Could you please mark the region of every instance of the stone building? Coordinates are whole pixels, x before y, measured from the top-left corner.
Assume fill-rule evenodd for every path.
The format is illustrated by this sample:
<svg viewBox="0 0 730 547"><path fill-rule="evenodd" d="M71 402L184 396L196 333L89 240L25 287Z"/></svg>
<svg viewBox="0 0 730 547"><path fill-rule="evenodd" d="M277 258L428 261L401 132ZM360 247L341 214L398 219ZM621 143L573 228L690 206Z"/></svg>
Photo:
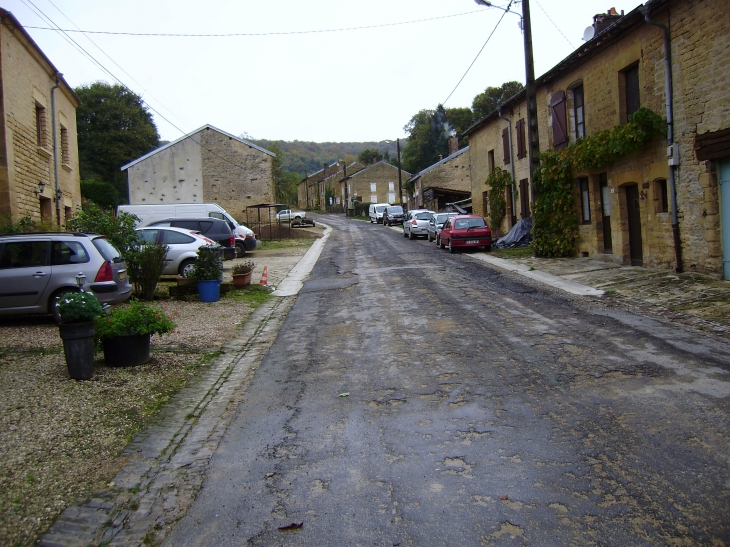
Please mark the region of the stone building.
<svg viewBox="0 0 730 547"><path fill-rule="evenodd" d="M350 199L358 201L373 203L406 203L405 182L412 174L401 169L401 196L398 198L399 180L399 172L398 167L384 161L379 161L351 174L348 169L348 175L340 181L340 194L344 200L346 192Z"/></svg>
<svg viewBox="0 0 730 547"><path fill-rule="evenodd" d="M345 202L341 181L346 176L360 170L364 167L360 162L355 161L348 164L343 160L329 164L325 163L322 169L309 175L298 185L298 207L310 210L341 205ZM328 203L328 194L332 199L332 203Z"/></svg>
<svg viewBox="0 0 730 547"><path fill-rule="evenodd" d="M595 17L596 34L576 51L536 80L540 150L561 149L581 138L626 123L628 116L642 105L673 121L673 145L664 134L653 139L648 146L602 168L574 173L576 209L581 223L577 255L602 257L625 264L690 270L730 277L730 184L719 184L730 179L730 102L728 98L730 35L726 30L726 0L651 0L624 16L613 12ZM485 178L498 160L489 156L500 148L500 133L509 125L494 112L465 132L470 137L474 201L484 207ZM503 106L503 113L512 123L513 151L519 149L524 116L524 95L519 95ZM516 161L517 192L524 196L531 192L528 172ZM515 217L530 214L518 199ZM665 40L663 28L667 29L668 58L664 55ZM720 190L728 195L721 200ZM672 84L667 94L667 80Z"/></svg>
<svg viewBox="0 0 730 547"><path fill-rule="evenodd" d="M217 203L238 220L243 220L247 206L275 202L275 189L273 177L273 160L275 154L253 143L225 132L210 125L206 125L147 154L120 168L127 171L130 204Z"/></svg>
<svg viewBox="0 0 730 547"><path fill-rule="evenodd" d="M441 211L445 209L448 203L467 201L471 201L472 186L470 173L469 146L458 150L458 142L455 136L449 139L449 155L445 158L410 177L406 182L413 190L408 199L407 209L424 208L436 211Z"/></svg>
<svg viewBox="0 0 730 547"><path fill-rule="evenodd" d="M0 214L8 216L14 223L26 216L33 220L61 225L71 217L81 202L76 117L76 109L81 102L57 69L35 43L11 13L0 8Z"/></svg>

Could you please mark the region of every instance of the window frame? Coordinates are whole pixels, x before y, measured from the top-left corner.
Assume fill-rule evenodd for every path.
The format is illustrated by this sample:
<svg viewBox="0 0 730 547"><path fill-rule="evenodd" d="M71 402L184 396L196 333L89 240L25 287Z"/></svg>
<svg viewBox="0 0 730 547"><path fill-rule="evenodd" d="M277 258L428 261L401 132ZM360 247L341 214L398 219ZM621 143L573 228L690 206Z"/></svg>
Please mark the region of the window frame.
<svg viewBox="0 0 730 547"><path fill-rule="evenodd" d="M578 184L581 207L581 224L586 225L591 224L591 217L590 190L590 182L588 177L580 177L578 180Z"/></svg>
<svg viewBox="0 0 730 547"><path fill-rule="evenodd" d="M574 121L574 127L573 136L576 141L585 137L585 90L582 82L572 88L573 101L572 110ZM578 99L580 96L580 102Z"/></svg>

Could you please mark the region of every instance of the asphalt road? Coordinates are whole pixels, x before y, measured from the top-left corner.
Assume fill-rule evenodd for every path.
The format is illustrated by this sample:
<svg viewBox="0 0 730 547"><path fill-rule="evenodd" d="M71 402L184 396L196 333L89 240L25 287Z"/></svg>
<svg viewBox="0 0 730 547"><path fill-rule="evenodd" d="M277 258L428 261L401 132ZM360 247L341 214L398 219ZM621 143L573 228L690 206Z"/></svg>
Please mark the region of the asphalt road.
<svg viewBox="0 0 730 547"><path fill-rule="evenodd" d="M396 231L364 223L329 218L335 229L272 347L260 365L211 464L203 488L190 510L164 541L167 546L308 546L717 545L730 544L730 349L721 342L700 338L640 317L602 309L600 304L564 296L459 254L451 255L424 241L408 241Z"/></svg>

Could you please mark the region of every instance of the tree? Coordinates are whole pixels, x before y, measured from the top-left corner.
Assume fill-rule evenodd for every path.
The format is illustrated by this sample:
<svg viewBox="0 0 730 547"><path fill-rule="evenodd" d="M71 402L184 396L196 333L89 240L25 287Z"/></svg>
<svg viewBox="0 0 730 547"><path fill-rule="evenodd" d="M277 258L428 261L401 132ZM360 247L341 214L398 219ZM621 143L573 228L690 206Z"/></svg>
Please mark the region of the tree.
<svg viewBox="0 0 730 547"><path fill-rule="evenodd" d="M297 188L300 179L298 174L286 170L283 164L283 156L284 154L279 141L268 143L267 149L277 155L273 158L272 173L275 185L276 194L275 198L278 203L294 204L298 201Z"/></svg>
<svg viewBox="0 0 730 547"><path fill-rule="evenodd" d="M93 203L89 203L82 209L77 211L71 219L65 225L67 230L105 235L109 241L121 252L123 257L137 242L137 234L134 227L141 221L137 216L129 213L122 212L116 217L114 213L99 207Z"/></svg>
<svg viewBox="0 0 730 547"><path fill-rule="evenodd" d="M93 175L91 178L80 181L81 196L86 199L104 208L115 208L120 202L118 193L116 187L111 183L101 180L97 175Z"/></svg>
<svg viewBox="0 0 730 547"><path fill-rule="evenodd" d="M446 121L453 129L459 139L459 146L460 148L468 145L468 137L463 136L463 133L475 122L472 110L465 107L459 108L450 108L446 110Z"/></svg>
<svg viewBox="0 0 730 547"><path fill-rule="evenodd" d="M497 109L501 104L524 88L523 84L516 81L507 81L499 87L487 87L485 91L475 96L472 103L472 109L475 122L481 119Z"/></svg>
<svg viewBox="0 0 730 547"><path fill-rule="evenodd" d="M377 149L373 149L367 148L361 152L358 156L358 161L364 165L370 165L373 163L383 160L383 155Z"/></svg>
<svg viewBox="0 0 730 547"><path fill-rule="evenodd" d="M445 157L448 153L447 139L455 129L447 121L445 108L439 104L435 110L422 110L412 117L404 129L408 134L408 143L402 153L402 160L403 168L410 172L415 173L439 161L439 156Z"/></svg>
<svg viewBox="0 0 730 547"><path fill-rule="evenodd" d="M81 104L76 110L80 171L81 179L102 181L113 184L119 195L126 201L128 190L126 175L119 170L121 166L155 149L160 141L158 132L151 115L140 96L119 85L111 85L104 82L96 82L90 85L80 86L74 90L81 100Z"/></svg>

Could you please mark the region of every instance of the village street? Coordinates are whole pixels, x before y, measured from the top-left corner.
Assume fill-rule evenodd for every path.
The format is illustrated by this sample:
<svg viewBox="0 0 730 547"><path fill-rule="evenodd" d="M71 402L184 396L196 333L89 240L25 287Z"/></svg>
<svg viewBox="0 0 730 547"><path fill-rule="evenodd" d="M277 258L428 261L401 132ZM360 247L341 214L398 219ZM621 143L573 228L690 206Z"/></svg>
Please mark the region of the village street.
<svg viewBox="0 0 730 547"><path fill-rule="evenodd" d="M606 309L598 302L565 295L493 269L464 255L450 255L423 241L407 241L395 230L329 216L334 231L273 344L256 371L213 458L198 498L165 540L164 545L312 545L410 545L716 545L730 542L730 351L725 343L691 334L640 317Z"/></svg>

